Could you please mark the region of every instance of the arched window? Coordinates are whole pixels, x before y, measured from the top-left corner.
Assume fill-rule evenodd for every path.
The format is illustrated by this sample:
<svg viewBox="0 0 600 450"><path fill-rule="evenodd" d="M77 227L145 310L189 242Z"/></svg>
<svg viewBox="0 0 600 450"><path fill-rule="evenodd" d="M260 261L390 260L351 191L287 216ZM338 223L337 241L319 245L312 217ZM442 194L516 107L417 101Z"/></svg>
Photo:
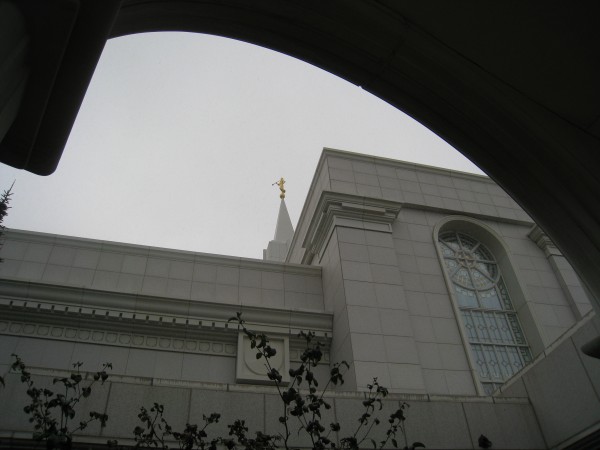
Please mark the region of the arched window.
<svg viewBox="0 0 600 450"><path fill-rule="evenodd" d="M476 369L486 394L490 394L505 381L531 361L531 352L522 329L498 264L491 251L475 238L462 232L452 231L440 232L438 239L442 257L449 279L453 286L466 337L469 342Z"/></svg>

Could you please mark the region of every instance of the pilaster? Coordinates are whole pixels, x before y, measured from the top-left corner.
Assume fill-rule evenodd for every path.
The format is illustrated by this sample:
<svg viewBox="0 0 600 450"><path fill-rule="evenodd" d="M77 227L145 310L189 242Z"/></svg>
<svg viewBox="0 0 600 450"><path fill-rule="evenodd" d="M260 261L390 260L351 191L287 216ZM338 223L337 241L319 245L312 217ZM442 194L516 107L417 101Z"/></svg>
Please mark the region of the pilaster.
<svg viewBox="0 0 600 450"><path fill-rule="evenodd" d="M534 225L528 235L543 251L551 266L563 290L575 317L578 321L582 319L584 315L592 309L592 307L580 279L566 259L555 245L539 226Z"/></svg>
<svg viewBox="0 0 600 450"><path fill-rule="evenodd" d="M303 243L305 264L315 264L323 266L324 303L334 314L332 353L351 364L351 376L347 378L351 389L363 390L376 376L380 383L395 392L424 393L425 387L407 306L404 289L392 238L392 228L401 208L400 203L340 193L323 192Z"/></svg>

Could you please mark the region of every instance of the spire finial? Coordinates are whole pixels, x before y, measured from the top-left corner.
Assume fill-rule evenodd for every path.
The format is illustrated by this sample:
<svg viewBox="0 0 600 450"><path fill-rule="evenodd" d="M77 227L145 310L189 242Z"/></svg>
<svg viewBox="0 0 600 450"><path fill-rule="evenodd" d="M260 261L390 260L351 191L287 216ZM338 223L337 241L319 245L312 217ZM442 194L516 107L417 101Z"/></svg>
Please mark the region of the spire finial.
<svg viewBox="0 0 600 450"><path fill-rule="evenodd" d="M280 199L284 199L286 190L284 188L285 181L283 177L281 177L280 180L272 184L274 185L278 185L281 192L280 193Z"/></svg>

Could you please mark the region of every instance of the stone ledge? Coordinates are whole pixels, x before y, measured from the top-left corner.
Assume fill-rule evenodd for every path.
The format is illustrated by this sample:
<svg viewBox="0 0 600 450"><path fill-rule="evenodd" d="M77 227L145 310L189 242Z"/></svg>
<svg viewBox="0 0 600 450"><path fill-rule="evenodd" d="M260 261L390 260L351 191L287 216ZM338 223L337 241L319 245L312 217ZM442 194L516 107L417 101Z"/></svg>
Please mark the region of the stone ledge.
<svg viewBox="0 0 600 450"><path fill-rule="evenodd" d="M167 379L124 375L113 375L109 373L108 383L134 384L157 387L170 387L216 391L225 391L235 393L252 393L272 395L278 395L276 386L252 384L216 383L182 380L171 380ZM517 404L529 404L529 399L514 397L498 398L479 396L463 396L420 394L412 394L390 393L384 401L399 401L429 403L454 403ZM368 394L363 391L328 391L324 397L331 399L349 399L364 400ZM70 375L70 371L54 369L47 369L36 367L28 367L29 371L34 375L53 377L64 377ZM93 372L81 371L86 379L92 376ZM309 390L301 389L300 394L307 394Z"/></svg>
<svg viewBox="0 0 600 450"><path fill-rule="evenodd" d="M324 311L292 309L283 309L178 299L128 294L5 279L0 281L0 309L3 317L15 320L27 321L35 317L37 321L49 321L67 326L75 320L101 324L106 329L125 323L147 326L158 329L167 325L172 333L177 329L203 329L215 331L237 330L237 326L229 324L228 320L241 311L248 327L254 330L282 334L295 335L301 330L311 330L324 339L332 336L332 314Z"/></svg>

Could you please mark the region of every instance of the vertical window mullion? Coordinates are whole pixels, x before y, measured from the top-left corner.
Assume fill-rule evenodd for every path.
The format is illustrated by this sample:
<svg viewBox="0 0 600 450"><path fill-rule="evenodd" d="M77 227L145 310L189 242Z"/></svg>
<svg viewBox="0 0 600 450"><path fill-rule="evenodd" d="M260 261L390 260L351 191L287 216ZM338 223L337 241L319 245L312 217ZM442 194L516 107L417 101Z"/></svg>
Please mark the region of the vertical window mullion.
<svg viewBox="0 0 600 450"><path fill-rule="evenodd" d="M478 344L472 345L473 353L475 353L477 368L481 379L485 380L485 373L482 373L482 370L487 373L487 378L490 382L492 380L491 371L486 359L485 352L483 348L485 346Z"/></svg>
<svg viewBox="0 0 600 450"><path fill-rule="evenodd" d="M488 365L492 367L496 367L496 369L493 378L491 375L491 381L495 382L502 378L502 371L500 367L498 356L495 350L495 346L491 345L487 345L487 350L486 361L487 363L487 355L491 356L490 357L490 361ZM494 362L495 366L490 363ZM496 373L498 374L496 377ZM493 361L492 359L493 356Z"/></svg>
<svg viewBox="0 0 600 450"><path fill-rule="evenodd" d="M511 342L507 340L507 337L503 334L502 329L502 322L501 324L502 313L496 312L493 313L498 332L498 334L500 337L500 344L505 345L510 343ZM508 329L508 325L507 323L507 327Z"/></svg>
<svg viewBox="0 0 600 450"><path fill-rule="evenodd" d="M466 270L468 274L471 281L471 285L473 286L473 291L475 292L475 296L477 301L478 307L482 308L482 303L480 295L475 283L474 277L472 273L472 271L470 267L465 267Z"/></svg>
<svg viewBox="0 0 600 450"><path fill-rule="evenodd" d="M528 345L523 332L516 312L512 312L510 313L506 313L508 324L509 322L511 332L515 345ZM515 331L513 327L513 323L511 322L511 318L513 318L515 322L515 328L517 328L521 336L520 340L515 334Z"/></svg>

